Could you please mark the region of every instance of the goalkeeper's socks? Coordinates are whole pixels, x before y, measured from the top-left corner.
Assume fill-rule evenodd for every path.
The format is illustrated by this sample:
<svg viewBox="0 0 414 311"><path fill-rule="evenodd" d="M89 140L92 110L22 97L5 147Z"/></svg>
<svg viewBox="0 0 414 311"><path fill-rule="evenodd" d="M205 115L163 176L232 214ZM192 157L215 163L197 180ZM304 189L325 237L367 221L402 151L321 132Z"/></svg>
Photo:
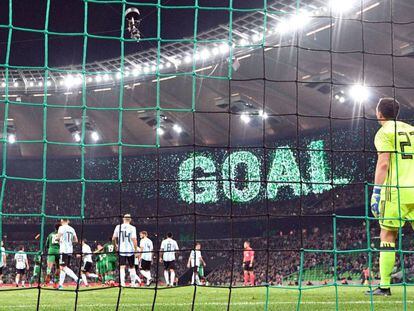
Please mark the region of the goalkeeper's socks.
<svg viewBox="0 0 414 311"><path fill-rule="evenodd" d="M393 270L395 263L395 243L387 242L381 242L380 247L380 274L381 278L380 287L386 289L386 288L390 288L391 278L391 274Z"/></svg>

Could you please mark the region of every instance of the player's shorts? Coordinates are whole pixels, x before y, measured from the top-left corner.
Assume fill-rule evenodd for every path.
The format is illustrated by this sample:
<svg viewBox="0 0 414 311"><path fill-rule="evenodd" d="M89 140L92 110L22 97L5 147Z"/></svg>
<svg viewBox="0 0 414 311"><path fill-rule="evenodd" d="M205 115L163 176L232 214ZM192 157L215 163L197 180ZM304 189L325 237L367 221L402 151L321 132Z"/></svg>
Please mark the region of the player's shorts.
<svg viewBox="0 0 414 311"><path fill-rule="evenodd" d="M53 263L57 265L59 265L60 255L58 254L49 254L47 257L47 263Z"/></svg>
<svg viewBox="0 0 414 311"><path fill-rule="evenodd" d="M243 265L243 270L246 271L253 271L253 266L254 265L250 266L250 261L248 262L244 262Z"/></svg>
<svg viewBox="0 0 414 311"><path fill-rule="evenodd" d="M135 257L134 255L128 256L124 256L120 255L119 258L119 260L120 266L124 266L126 265L130 267L131 268L133 268L135 263Z"/></svg>
<svg viewBox="0 0 414 311"><path fill-rule="evenodd" d="M147 271L151 270L151 261L147 261L143 259L141 261L141 270Z"/></svg>
<svg viewBox="0 0 414 311"><path fill-rule="evenodd" d="M414 204L400 204L400 209L397 201L381 201L380 204L381 204L380 217L383 218L402 218L400 219L379 219L381 229L382 228L391 231L397 231L399 228L404 226L407 221L411 222L412 227L414 228Z"/></svg>
<svg viewBox="0 0 414 311"><path fill-rule="evenodd" d="M92 271L92 262L84 262L84 263L81 270L82 272L91 273Z"/></svg>
<svg viewBox="0 0 414 311"><path fill-rule="evenodd" d="M26 271L26 269L16 269L16 273L22 275L24 275Z"/></svg>
<svg viewBox="0 0 414 311"><path fill-rule="evenodd" d="M59 263L59 265L64 266L68 266L70 265L71 255L67 254L60 254Z"/></svg>
<svg viewBox="0 0 414 311"><path fill-rule="evenodd" d="M116 261L108 260L106 263L106 270L107 272L111 272L116 270Z"/></svg>
<svg viewBox="0 0 414 311"><path fill-rule="evenodd" d="M163 262L164 264L164 269L167 270L174 270L175 268L175 261L165 261Z"/></svg>
<svg viewBox="0 0 414 311"><path fill-rule="evenodd" d="M3 273L3 268L5 267L1 266L0 269L0 275L4 274Z"/></svg>
<svg viewBox="0 0 414 311"><path fill-rule="evenodd" d="M194 273L198 273L199 267L200 266L193 266L192 268Z"/></svg>

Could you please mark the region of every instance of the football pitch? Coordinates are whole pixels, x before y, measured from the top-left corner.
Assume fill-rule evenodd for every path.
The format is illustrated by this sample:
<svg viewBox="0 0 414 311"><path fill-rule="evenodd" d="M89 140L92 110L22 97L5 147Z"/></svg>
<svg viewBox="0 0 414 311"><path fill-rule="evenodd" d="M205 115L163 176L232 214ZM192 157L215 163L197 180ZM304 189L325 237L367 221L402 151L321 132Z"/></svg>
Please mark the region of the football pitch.
<svg viewBox="0 0 414 311"><path fill-rule="evenodd" d="M306 287L302 292L299 310L335 310L337 305L339 310L404 310L403 297L403 287L392 287L392 297L374 297L372 307L370 297L364 295L366 288L351 286L337 286L338 298L336 302L335 287ZM229 288L197 287L195 292L193 286L175 288L158 288L155 299L155 310L191 310L193 298L195 293L194 310L226 310L229 299ZM233 288L231 291L230 310L297 310L299 293L297 289L288 289L272 287L267 290L264 286L254 288ZM116 310L119 288L97 288L81 289L78 294L77 301L77 310ZM14 291L0 291L1 310L36 310L38 295L38 290L33 288ZM154 295L154 288L124 288L121 292L119 304L119 310L152 310ZM67 290L60 291L56 290L42 290L39 308L41 310L74 310L76 296L75 292ZM406 310L414 310L414 287L407 287L406 294ZM266 303L266 295L268 295L268 303Z"/></svg>

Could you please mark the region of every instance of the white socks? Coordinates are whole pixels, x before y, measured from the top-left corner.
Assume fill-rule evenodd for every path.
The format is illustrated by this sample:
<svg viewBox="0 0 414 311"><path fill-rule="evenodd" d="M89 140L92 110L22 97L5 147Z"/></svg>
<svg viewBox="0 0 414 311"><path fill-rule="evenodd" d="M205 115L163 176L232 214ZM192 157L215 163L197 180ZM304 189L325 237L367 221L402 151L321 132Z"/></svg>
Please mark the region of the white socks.
<svg viewBox="0 0 414 311"><path fill-rule="evenodd" d="M140 283L141 281L139 277L137 276L135 268L130 268L129 271L131 280L131 284L134 285L135 285L136 282Z"/></svg>
<svg viewBox="0 0 414 311"><path fill-rule="evenodd" d="M120 280L121 286L125 286L125 267L123 266L124 267L120 267Z"/></svg>
<svg viewBox="0 0 414 311"><path fill-rule="evenodd" d="M78 281L78 278L74 272L69 267L65 267L64 266L63 271L76 282Z"/></svg>
<svg viewBox="0 0 414 311"><path fill-rule="evenodd" d="M59 282L59 286L63 286L63 284L65 280L66 274L64 270L65 269L60 269Z"/></svg>
<svg viewBox="0 0 414 311"><path fill-rule="evenodd" d="M170 283L169 278L169 274L168 270L165 270L164 272L164 276L166 284L167 285L171 284Z"/></svg>
<svg viewBox="0 0 414 311"><path fill-rule="evenodd" d="M88 285L86 274L81 274L82 280L84 282L85 286L89 286Z"/></svg>
<svg viewBox="0 0 414 311"><path fill-rule="evenodd" d="M142 275L146 278L147 282L147 284L149 284L151 279L151 272L149 271L144 271L142 270L140 271Z"/></svg>
<svg viewBox="0 0 414 311"><path fill-rule="evenodd" d="M174 286L175 278L175 271L173 271L175 270L171 271L171 276L170 285L173 286Z"/></svg>
<svg viewBox="0 0 414 311"><path fill-rule="evenodd" d="M89 273L88 277L91 278L98 278L98 275L93 273Z"/></svg>

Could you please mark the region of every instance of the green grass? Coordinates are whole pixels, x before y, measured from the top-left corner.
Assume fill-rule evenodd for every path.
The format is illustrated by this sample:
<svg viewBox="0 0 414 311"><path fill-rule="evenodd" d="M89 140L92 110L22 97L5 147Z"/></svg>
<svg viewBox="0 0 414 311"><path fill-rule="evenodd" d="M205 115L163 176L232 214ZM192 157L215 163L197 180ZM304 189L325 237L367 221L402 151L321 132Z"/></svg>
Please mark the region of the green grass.
<svg viewBox="0 0 414 311"><path fill-rule="evenodd" d="M370 297L363 294L366 288L351 286L338 286L338 310L382 310L404 310L403 295L403 286L392 287L392 297L375 297L373 307L370 301ZM173 311L178 310L191 310L194 291L194 287L173 288L157 290L156 305L155 310ZM118 287L99 290L80 290L78 297L78 310L115 310L119 291ZM335 292L335 287L307 287L302 293L300 310L335 310L336 305ZM233 288L231 298L231 310L265 310L266 304L266 287L256 288ZM35 288L12 291L0 291L0 310L35 310L39 291ZM195 310L226 310L229 296L229 288L213 288L197 287L195 299ZM127 288L122 290L119 310L151 310L155 290L146 288ZM40 310L74 310L76 292L66 290L62 291L52 290L41 290ZM299 294L297 289L285 289L277 288L269 288L268 310L296 310ZM406 310L414 310L414 287L407 287L406 298Z"/></svg>

